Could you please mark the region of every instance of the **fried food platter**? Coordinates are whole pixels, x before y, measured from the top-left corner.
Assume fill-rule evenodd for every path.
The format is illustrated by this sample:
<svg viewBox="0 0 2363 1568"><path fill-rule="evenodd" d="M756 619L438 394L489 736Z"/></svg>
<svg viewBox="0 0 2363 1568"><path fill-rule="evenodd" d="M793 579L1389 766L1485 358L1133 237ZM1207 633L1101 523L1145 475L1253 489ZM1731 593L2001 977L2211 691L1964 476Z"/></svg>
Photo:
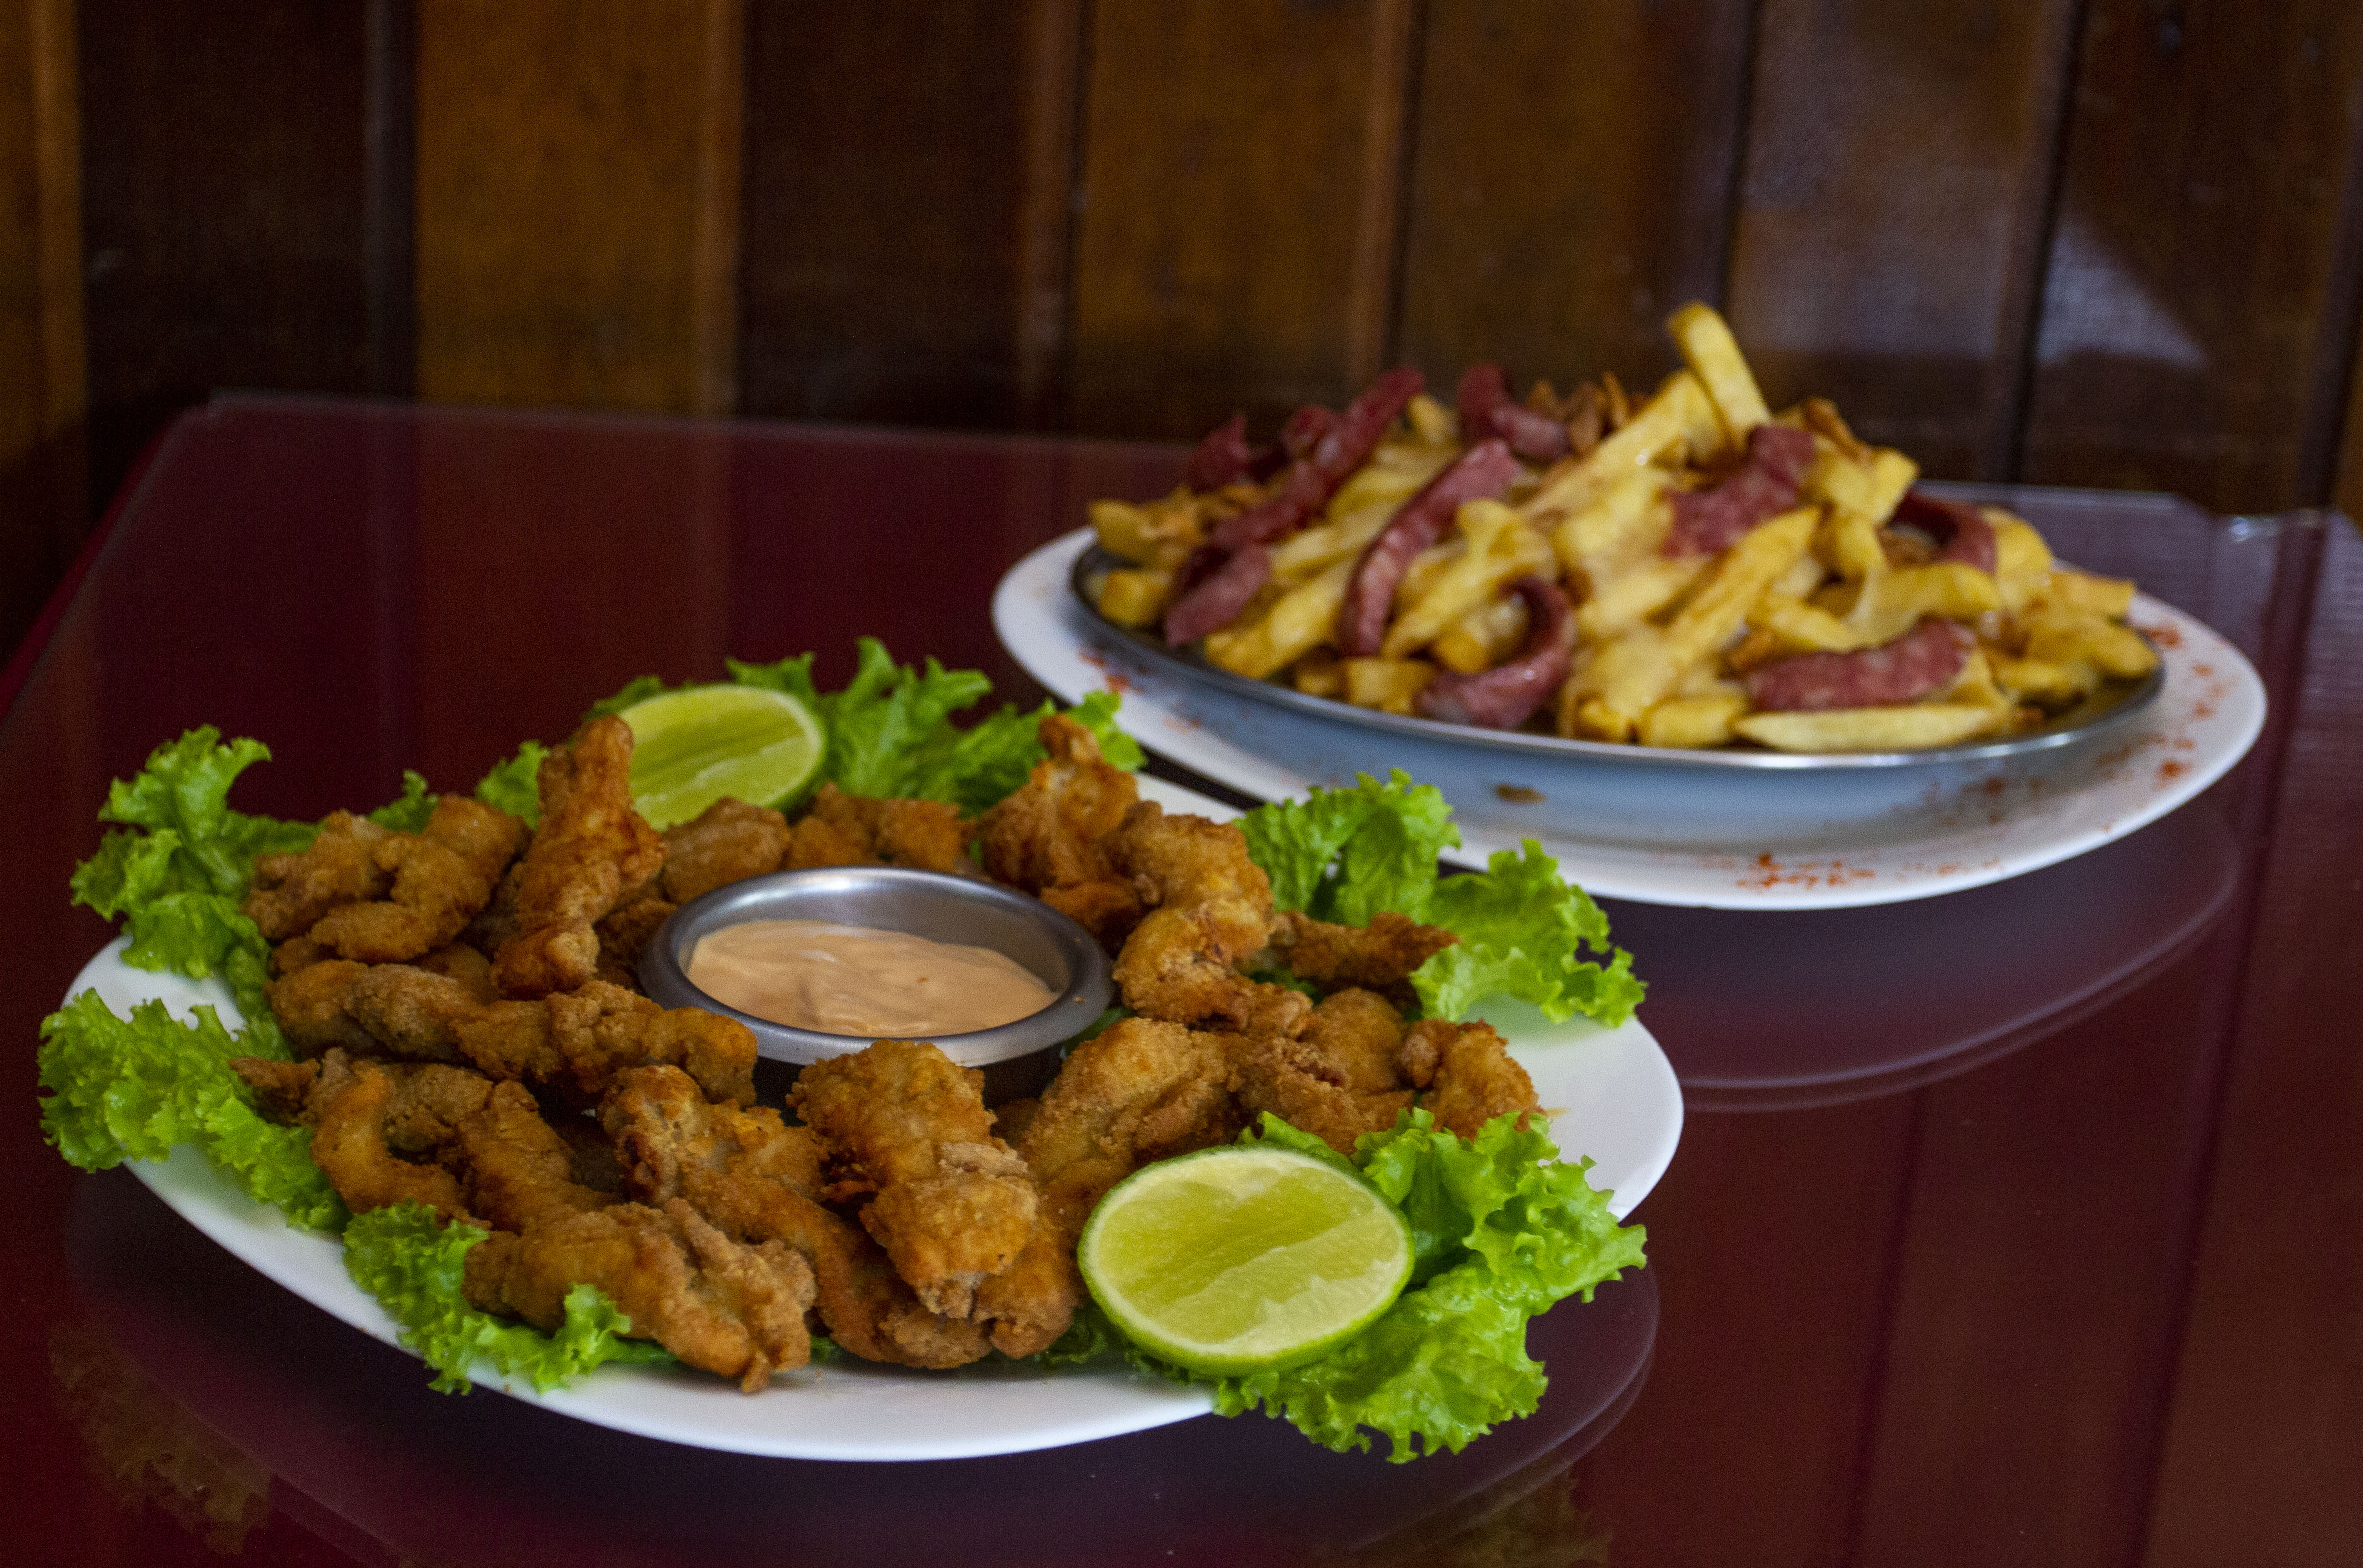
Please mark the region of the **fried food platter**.
<svg viewBox="0 0 2363 1568"><path fill-rule="evenodd" d="M1907 753L1909 765L1736 752L1686 752L1477 732L1296 696L1266 681L1240 681L1241 690L1106 624L1077 597L1073 579L1095 536L1084 527L1045 545L1013 567L994 593L994 626L1003 645L1037 680L1069 701L1095 690L1121 690L1130 728L1152 750L1233 788L1270 800L1399 767L1439 788L1454 807L1470 862L1533 836L1593 894L1669 905L1758 910L1854 907L1930 897L2000 880L2066 859L2132 833L2192 798L2237 763L2262 728L2263 682L2237 647L2193 616L2147 594L2136 594L2129 620L2159 651L2158 689L2139 707L2119 704L2099 723L2053 740L2054 731L1952 753Z"/></svg>
<svg viewBox="0 0 2363 1568"><path fill-rule="evenodd" d="M1093 1441L1191 1419L1212 1408L1204 1386L1179 1386L1120 1369L1085 1365L1047 1374L1002 1362L941 1374L876 1365L844 1357L785 1375L762 1395L748 1397L719 1380L672 1371L608 1365L568 1386L541 1393L485 1375L484 1384L592 1424L693 1446L774 1457L859 1461L920 1461L1018 1452ZM1639 1021L1612 1031L1580 1020L1559 1027L1512 1003L1488 1010L1531 1076L1561 1147L1593 1157L1592 1184L1615 1190L1611 1208L1620 1218L1642 1199L1670 1163L1682 1120L1679 1088L1665 1056ZM165 1160L135 1162L134 1170L153 1193L206 1236L280 1285L374 1339L398 1343L394 1323L348 1274L336 1239L296 1228L242 1194L201 1155L184 1145ZM231 1023L238 1012L219 980L194 981L123 964L119 940L92 958L71 990L94 989L117 1012L154 999L180 1015L197 1004L212 1005ZM1146 778L1140 793L1170 808L1220 817L1232 814L1200 795Z"/></svg>

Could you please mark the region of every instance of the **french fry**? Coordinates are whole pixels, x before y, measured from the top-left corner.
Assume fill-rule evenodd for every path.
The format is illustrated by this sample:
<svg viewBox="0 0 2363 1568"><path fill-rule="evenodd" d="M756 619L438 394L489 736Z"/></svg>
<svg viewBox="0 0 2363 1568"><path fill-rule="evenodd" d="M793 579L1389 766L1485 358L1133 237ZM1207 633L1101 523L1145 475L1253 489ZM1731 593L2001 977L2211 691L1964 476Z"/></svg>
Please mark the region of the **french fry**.
<svg viewBox="0 0 2363 1568"><path fill-rule="evenodd" d="M1437 674L1436 667L1420 658L1352 657L1343 661L1346 697L1350 703L1396 713L1410 713L1414 697Z"/></svg>
<svg viewBox="0 0 2363 1568"><path fill-rule="evenodd" d="M1708 454L1719 448L1723 430L1705 389L1693 373L1684 370L1670 376L1652 397L1584 458L1566 459L1548 472L1535 494L1525 502L1521 510L1537 522L1553 513L1563 518L1579 513L1616 480L1638 468L1653 465L1670 454Z"/></svg>
<svg viewBox="0 0 2363 1568"><path fill-rule="evenodd" d="M1890 448L1876 448L1871 460L1872 486L1865 510L1874 524L1884 524L1917 478L1919 466L1902 452Z"/></svg>
<svg viewBox="0 0 2363 1568"><path fill-rule="evenodd" d="M1712 558L1690 557L1666 558L1651 554L1626 571L1596 581L1593 591L1576 610L1579 640L1588 643L1602 643L1621 634L1672 604L1701 577Z"/></svg>
<svg viewBox="0 0 2363 1568"><path fill-rule="evenodd" d="M1434 573L1400 612L1387 632L1381 651L1385 657L1403 657L1431 642L1461 616L1495 598L1511 580L1528 574L1553 572L1557 564L1548 541L1514 510L1496 502L1476 501L1462 505L1455 522L1469 545L1462 556Z"/></svg>
<svg viewBox="0 0 2363 1568"><path fill-rule="evenodd" d="M1654 551L1670 528L1671 516L1667 496L1671 476L1655 469L1638 469L1612 481L1589 504L1558 523L1551 530L1551 541L1568 576L1598 573L1604 563L1625 560L1647 551Z"/></svg>
<svg viewBox="0 0 2363 1568"><path fill-rule="evenodd" d="M1884 643L1910 630L1925 614L1968 620L2001 607L1995 577L1962 561L1936 561L1915 566L1891 569L1870 574L1844 618L1867 646Z"/></svg>
<svg viewBox="0 0 2363 1568"><path fill-rule="evenodd" d="M1106 574L1098 591L1097 605L1101 613L1122 627L1141 627L1153 624L1159 619L1171 592L1172 572L1150 569L1115 569Z"/></svg>
<svg viewBox="0 0 2363 1568"><path fill-rule="evenodd" d="M1456 672L1475 674L1501 663L1525 645L1530 625L1528 613L1523 597L1498 598L1465 613L1433 642L1428 652L1437 661Z"/></svg>
<svg viewBox="0 0 2363 1568"><path fill-rule="evenodd" d="M1769 408L1726 322L1708 305L1695 303L1682 307L1668 321L1668 329L1688 366L1706 390L1731 447L1744 447L1748 432L1769 419Z"/></svg>
<svg viewBox="0 0 2363 1568"><path fill-rule="evenodd" d="M1996 552L1995 578L2002 608L2014 615L2022 613L2043 590L2052 569L2053 555L2038 532L2022 519L1994 507L1980 510L1993 530Z"/></svg>
<svg viewBox="0 0 2363 1568"><path fill-rule="evenodd" d="M1186 491L1141 506L1113 501L1093 501L1088 511L1102 547L1136 564L1171 567L1203 542L1204 530L1199 507Z"/></svg>
<svg viewBox="0 0 2363 1568"><path fill-rule="evenodd" d="M2068 707L2098 684L2098 671L2081 661L2071 668L2036 659L2013 657L2000 652L1989 651L1989 662L1996 686L2018 701L2055 709Z"/></svg>
<svg viewBox="0 0 2363 1568"><path fill-rule="evenodd" d="M1738 734L1772 749L1808 753L1907 751L1958 744L1990 733L2005 722L2003 713L1993 708L1974 703L1927 703L1801 712L1749 713L1733 722L1732 729Z"/></svg>
<svg viewBox="0 0 2363 1568"><path fill-rule="evenodd" d="M2026 634L2025 657L2065 667L2083 662L2102 675L2131 679L2147 674L2157 662L2157 656L2146 641L2126 627L2087 611L2042 607L2029 613L2022 623Z"/></svg>
<svg viewBox="0 0 2363 1568"><path fill-rule="evenodd" d="M1337 562L1312 579L1282 593L1252 621L1208 634L1204 642L1207 658L1221 668L1259 679L1270 675L1331 641L1355 562L1351 558Z"/></svg>
<svg viewBox="0 0 2363 1568"><path fill-rule="evenodd" d="M1331 648L1316 648L1300 658L1293 667L1292 677L1297 690L1312 695L1342 699L1346 689L1342 661Z"/></svg>
<svg viewBox="0 0 2363 1568"><path fill-rule="evenodd" d="M1733 723L1747 711L1749 702L1744 692L1687 697L1674 696L1656 703L1641 717L1636 737L1643 746L1701 748L1728 745L1734 737Z"/></svg>
<svg viewBox="0 0 2363 1568"><path fill-rule="evenodd" d="M1838 652L1850 651L1866 646L1859 634L1843 619L1797 597L1769 591L1749 613L1749 623L1777 638L1784 654L1825 651Z"/></svg>
<svg viewBox="0 0 2363 1568"><path fill-rule="evenodd" d="M1408 419L1418 440L1428 445L1448 445L1458 442L1458 421L1454 414L1427 393L1422 392L1413 398L1407 411Z"/></svg>
<svg viewBox="0 0 2363 1568"><path fill-rule="evenodd" d="M2109 578L2056 567L2034 597L2041 605L2115 620L2124 618L2129 612L2135 585L2128 580Z"/></svg>

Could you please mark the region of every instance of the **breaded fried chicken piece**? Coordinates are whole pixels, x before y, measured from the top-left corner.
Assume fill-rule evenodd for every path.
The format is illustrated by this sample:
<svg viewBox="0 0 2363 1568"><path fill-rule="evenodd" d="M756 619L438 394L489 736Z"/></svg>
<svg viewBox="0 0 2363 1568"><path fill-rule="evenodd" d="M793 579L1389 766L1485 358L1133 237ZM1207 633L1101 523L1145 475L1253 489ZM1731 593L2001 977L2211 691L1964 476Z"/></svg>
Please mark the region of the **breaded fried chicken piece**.
<svg viewBox="0 0 2363 1568"><path fill-rule="evenodd" d="M414 1147L432 1133L416 1120L427 1111L418 1095L400 1092L417 1081L417 1072L331 1050L322 1058L298 1120L314 1130L310 1154L354 1214L405 1201L424 1203L447 1220L466 1214L463 1192L456 1176L437 1164L403 1158L393 1145L394 1129L407 1127ZM464 1093L439 1078L430 1092L439 1095Z"/></svg>
<svg viewBox="0 0 2363 1568"><path fill-rule="evenodd" d="M340 905L324 913L307 932L308 940L341 957L369 963L406 962L451 943L488 902L504 870L523 846L528 833L521 820L471 798L448 794L439 799L426 826L417 834L390 834L375 842L371 852L374 865L389 878L385 896Z"/></svg>
<svg viewBox="0 0 2363 1568"><path fill-rule="evenodd" d="M393 876L373 858L376 846L394 835L365 818L338 811L327 815L311 846L301 852L261 856L256 859L251 888L242 908L266 939L276 942L303 935L324 915L341 905L384 897Z"/></svg>
<svg viewBox="0 0 2363 1568"><path fill-rule="evenodd" d="M559 1216L606 1208L615 1198L574 1180L571 1147L545 1119L530 1093L516 1081L491 1084L480 1108L457 1121L444 1154L444 1163L461 1177L468 1210L495 1230L523 1231Z"/></svg>
<svg viewBox="0 0 2363 1568"><path fill-rule="evenodd" d="M597 1286L630 1319L632 1337L652 1339L688 1365L738 1380L744 1392L758 1392L777 1371L805 1364L811 1349L804 1318L815 1292L811 1271L800 1256L777 1241L750 1245L733 1242L677 1199L659 1209L630 1203L555 1214L520 1232L496 1231L467 1253L462 1289L471 1304L483 1310L512 1314L548 1331L563 1325L565 1295L578 1283Z"/></svg>
<svg viewBox="0 0 2363 1568"><path fill-rule="evenodd" d="M970 1317L978 1285L1009 1266L1034 1230L1037 1199L1025 1164L990 1131L993 1119L981 1101L982 1073L958 1067L931 1043L881 1040L862 1051L820 1061L804 1068L791 1093L791 1104L825 1143L841 1176L834 1193L875 1192L861 1214L863 1224L886 1250L897 1271L930 1309L954 1319Z"/></svg>
<svg viewBox="0 0 2363 1568"><path fill-rule="evenodd" d="M1379 913L1367 927L1343 926L1315 920L1296 911L1282 911L1272 935L1272 945L1292 974L1327 992L1351 988L1394 995L1428 957L1459 942L1455 933L1441 928L1423 925L1392 911Z"/></svg>
<svg viewBox="0 0 2363 1568"><path fill-rule="evenodd" d="M971 829L953 806L944 802L915 799L875 799L845 794L832 783L824 783L807 812L792 825L790 844L781 868L793 870L834 866L882 864L944 872L961 868Z"/></svg>
<svg viewBox="0 0 2363 1568"><path fill-rule="evenodd" d="M515 898L516 931L494 955L494 977L505 995L528 999L573 990L593 978L597 969L598 942L593 925L654 879L662 865L664 844L632 808L629 786L631 729L620 719L609 714L586 723L570 746L546 756L538 774L542 819L521 864Z"/></svg>
<svg viewBox="0 0 2363 1568"><path fill-rule="evenodd" d="M338 1045L418 1060L464 1062L494 1078L517 1079L587 1106L595 1102L617 1072L664 1062L682 1066L710 1098L751 1104L756 1041L744 1024L698 1009L663 1010L645 997L594 980L573 993L531 1001L478 1002L462 982L408 965L364 966L319 964L271 985L268 991L292 1040L309 1052Z"/></svg>
<svg viewBox="0 0 2363 1568"><path fill-rule="evenodd" d="M665 860L660 878L662 898L676 906L715 889L779 869L788 851L791 834L783 814L725 796L694 819L664 831Z"/></svg>
<svg viewBox="0 0 2363 1568"><path fill-rule="evenodd" d="M1239 1037L1233 1052L1232 1087L1250 1117L1269 1111L1350 1155L1360 1134L1389 1130L1414 1099L1413 1087L1399 1069L1398 1055L1405 1033L1400 1016L1385 999L1367 990L1348 989L1328 998L1315 1010L1299 1036Z"/></svg>
<svg viewBox="0 0 2363 1568"><path fill-rule="evenodd" d="M1311 1004L1300 993L1248 980L1236 966L1265 949L1275 923L1269 878L1248 856L1245 836L1237 825L1189 815L1166 815L1155 802L1133 805L1105 843L1114 862L1155 905L1126 940L1114 967L1115 979L1126 1005L1144 1016L1193 1027L1212 1026L1260 1034L1289 1032Z"/></svg>
<svg viewBox="0 0 2363 1568"><path fill-rule="evenodd" d="M786 1125L776 1110L711 1105L686 1075L670 1066L631 1069L619 1076L600 1106L600 1119L622 1161L627 1191L651 1205L683 1198L726 1234L743 1242L782 1241L806 1259L815 1276L819 1321L839 1346L867 1360L941 1369L969 1364L988 1351L984 1328L928 1311L863 1228L822 1206L824 1149L812 1129Z"/></svg>
<svg viewBox="0 0 2363 1568"><path fill-rule="evenodd" d="M1073 918L1114 951L1139 919L1143 902L1130 878L1116 870L1104 842L1138 798L1134 776L1104 761L1094 735L1081 722L1054 713L1044 718L1037 731L1048 755L1033 767L1026 784L986 812L979 821L979 856L987 876L1036 896Z"/></svg>
<svg viewBox="0 0 2363 1568"><path fill-rule="evenodd" d="M597 922L594 929L599 944L597 978L628 989L638 989L637 966L642 952L678 906L650 891L616 910Z"/></svg>
<svg viewBox="0 0 2363 1568"><path fill-rule="evenodd" d="M1405 1077L1422 1090L1417 1104L1434 1114L1438 1123L1463 1137L1473 1137L1489 1120L1503 1114L1539 1111L1539 1103L1528 1074L1508 1053L1506 1042L1489 1025L1481 1021L1457 1024L1439 1020L1423 1020L1407 1032L1400 1056ZM1519 1125L1530 1125L1527 1118L1522 1117Z"/></svg>

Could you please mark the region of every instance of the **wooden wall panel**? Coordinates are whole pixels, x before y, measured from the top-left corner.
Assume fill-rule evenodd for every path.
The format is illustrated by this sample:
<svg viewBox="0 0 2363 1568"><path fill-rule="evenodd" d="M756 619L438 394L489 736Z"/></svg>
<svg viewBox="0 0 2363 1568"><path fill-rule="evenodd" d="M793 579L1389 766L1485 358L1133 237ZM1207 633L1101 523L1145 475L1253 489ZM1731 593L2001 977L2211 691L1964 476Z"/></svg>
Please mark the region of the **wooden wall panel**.
<svg viewBox="0 0 2363 1568"><path fill-rule="evenodd" d="M2266 8L2229 5L2162 7L2136 0L2091 0L2044 293L2035 390L2024 438L2024 478L2040 482L2176 491L2222 512L2279 508L2302 501L2301 454L2318 387L2338 387L2321 357L2351 353L2351 335L2340 333L2333 273L2363 84L2363 10L2346 0L2306 0Z"/></svg>
<svg viewBox="0 0 2363 1568"><path fill-rule="evenodd" d="M74 29L70 0L17 0L0 6L0 667L73 553L84 513L82 426L84 396Z"/></svg>
<svg viewBox="0 0 2363 1568"><path fill-rule="evenodd" d="M221 4L156 6L95 0L80 7L83 219L94 489L104 498L171 413L226 386L357 392L368 390L363 125L364 25L362 8L292 0L221 0Z"/></svg>
<svg viewBox="0 0 2363 1568"><path fill-rule="evenodd" d="M1381 365L1394 258L1391 237L1401 182L1402 122L1411 42L1410 0L1348 0L1319 6L1240 6L1212 0L1107 0L1093 7L1072 293L1071 427L1089 433L1192 436L1242 407L1264 427L1304 401L1341 402Z"/></svg>
<svg viewBox="0 0 2363 1568"><path fill-rule="evenodd" d="M1034 18L1026 6L963 0L934 7L852 7L758 3L749 13L740 376L742 410L765 416L1003 428L1018 422L1018 357L1029 119L1037 81L1028 61ZM1072 6L1065 6L1066 80L1048 63L1049 126L1072 117ZM1037 155L1059 165L1045 217L1063 248L1067 174L1059 148Z"/></svg>
<svg viewBox="0 0 2363 1568"><path fill-rule="evenodd" d="M1866 437L1903 447L1935 476L2001 478L2009 458L2026 332L2041 257L2073 3L2069 0L2008 6L1965 0L1902 7L1863 0L1768 0L1758 25L1746 172L1734 235L1728 314L1775 406L1814 392L1834 399Z"/></svg>
<svg viewBox="0 0 2363 1568"><path fill-rule="evenodd" d="M417 19L416 251L418 393L430 400L726 414L733 408L743 13L739 0L422 0Z"/></svg>
<svg viewBox="0 0 2363 1568"><path fill-rule="evenodd" d="M1743 0L1669 7L1636 0L1478 0L1428 8L1421 58L1402 285L1400 355L1448 388L1470 362L1499 359L1518 381L1548 376L1562 388L1604 369L1636 388L1651 385L1678 361L1662 324L1683 302L1722 297L1732 177L1740 149L1751 6Z"/></svg>

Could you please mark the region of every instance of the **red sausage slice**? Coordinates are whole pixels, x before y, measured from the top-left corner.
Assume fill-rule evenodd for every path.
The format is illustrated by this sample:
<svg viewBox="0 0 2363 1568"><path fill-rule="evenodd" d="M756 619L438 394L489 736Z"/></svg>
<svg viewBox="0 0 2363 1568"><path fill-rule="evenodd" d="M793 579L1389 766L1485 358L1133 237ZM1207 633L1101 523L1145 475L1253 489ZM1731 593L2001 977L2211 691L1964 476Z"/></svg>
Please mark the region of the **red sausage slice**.
<svg viewBox="0 0 2363 1568"><path fill-rule="evenodd" d="M1468 450L1412 497L1364 549L1352 574L1339 615L1337 643L1342 652L1355 656L1376 655L1380 650L1393 594L1411 561L1444 536L1460 505L1469 501L1497 496L1519 472L1519 464L1505 442L1492 437Z"/></svg>
<svg viewBox="0 0 2363 1568"><path fill-rule="evenodd" d="M1531 574L1509 584L1525 602L1531 625L1526 644L1517 659L1476 674L1448 672L1437 676L1414 700L1414 712L1428 718L1499 729L1514 728L1525 722L1558 688L1569 672L1574 638L1573 613L1563 592L1555 585Z"/></svg>
<svg viewBox="0 0 2363 1568"><path fill-rule="evenodd" d="M1751 702L1759 710L1779 712L1831 710L1912 702L1941 688L1959 674L1973 639L1967 630L1949 621L1926 616L1911 631L1880 646L1849 652L1814 652L1766 663L1748 672L1744 679Z"/></svg>

